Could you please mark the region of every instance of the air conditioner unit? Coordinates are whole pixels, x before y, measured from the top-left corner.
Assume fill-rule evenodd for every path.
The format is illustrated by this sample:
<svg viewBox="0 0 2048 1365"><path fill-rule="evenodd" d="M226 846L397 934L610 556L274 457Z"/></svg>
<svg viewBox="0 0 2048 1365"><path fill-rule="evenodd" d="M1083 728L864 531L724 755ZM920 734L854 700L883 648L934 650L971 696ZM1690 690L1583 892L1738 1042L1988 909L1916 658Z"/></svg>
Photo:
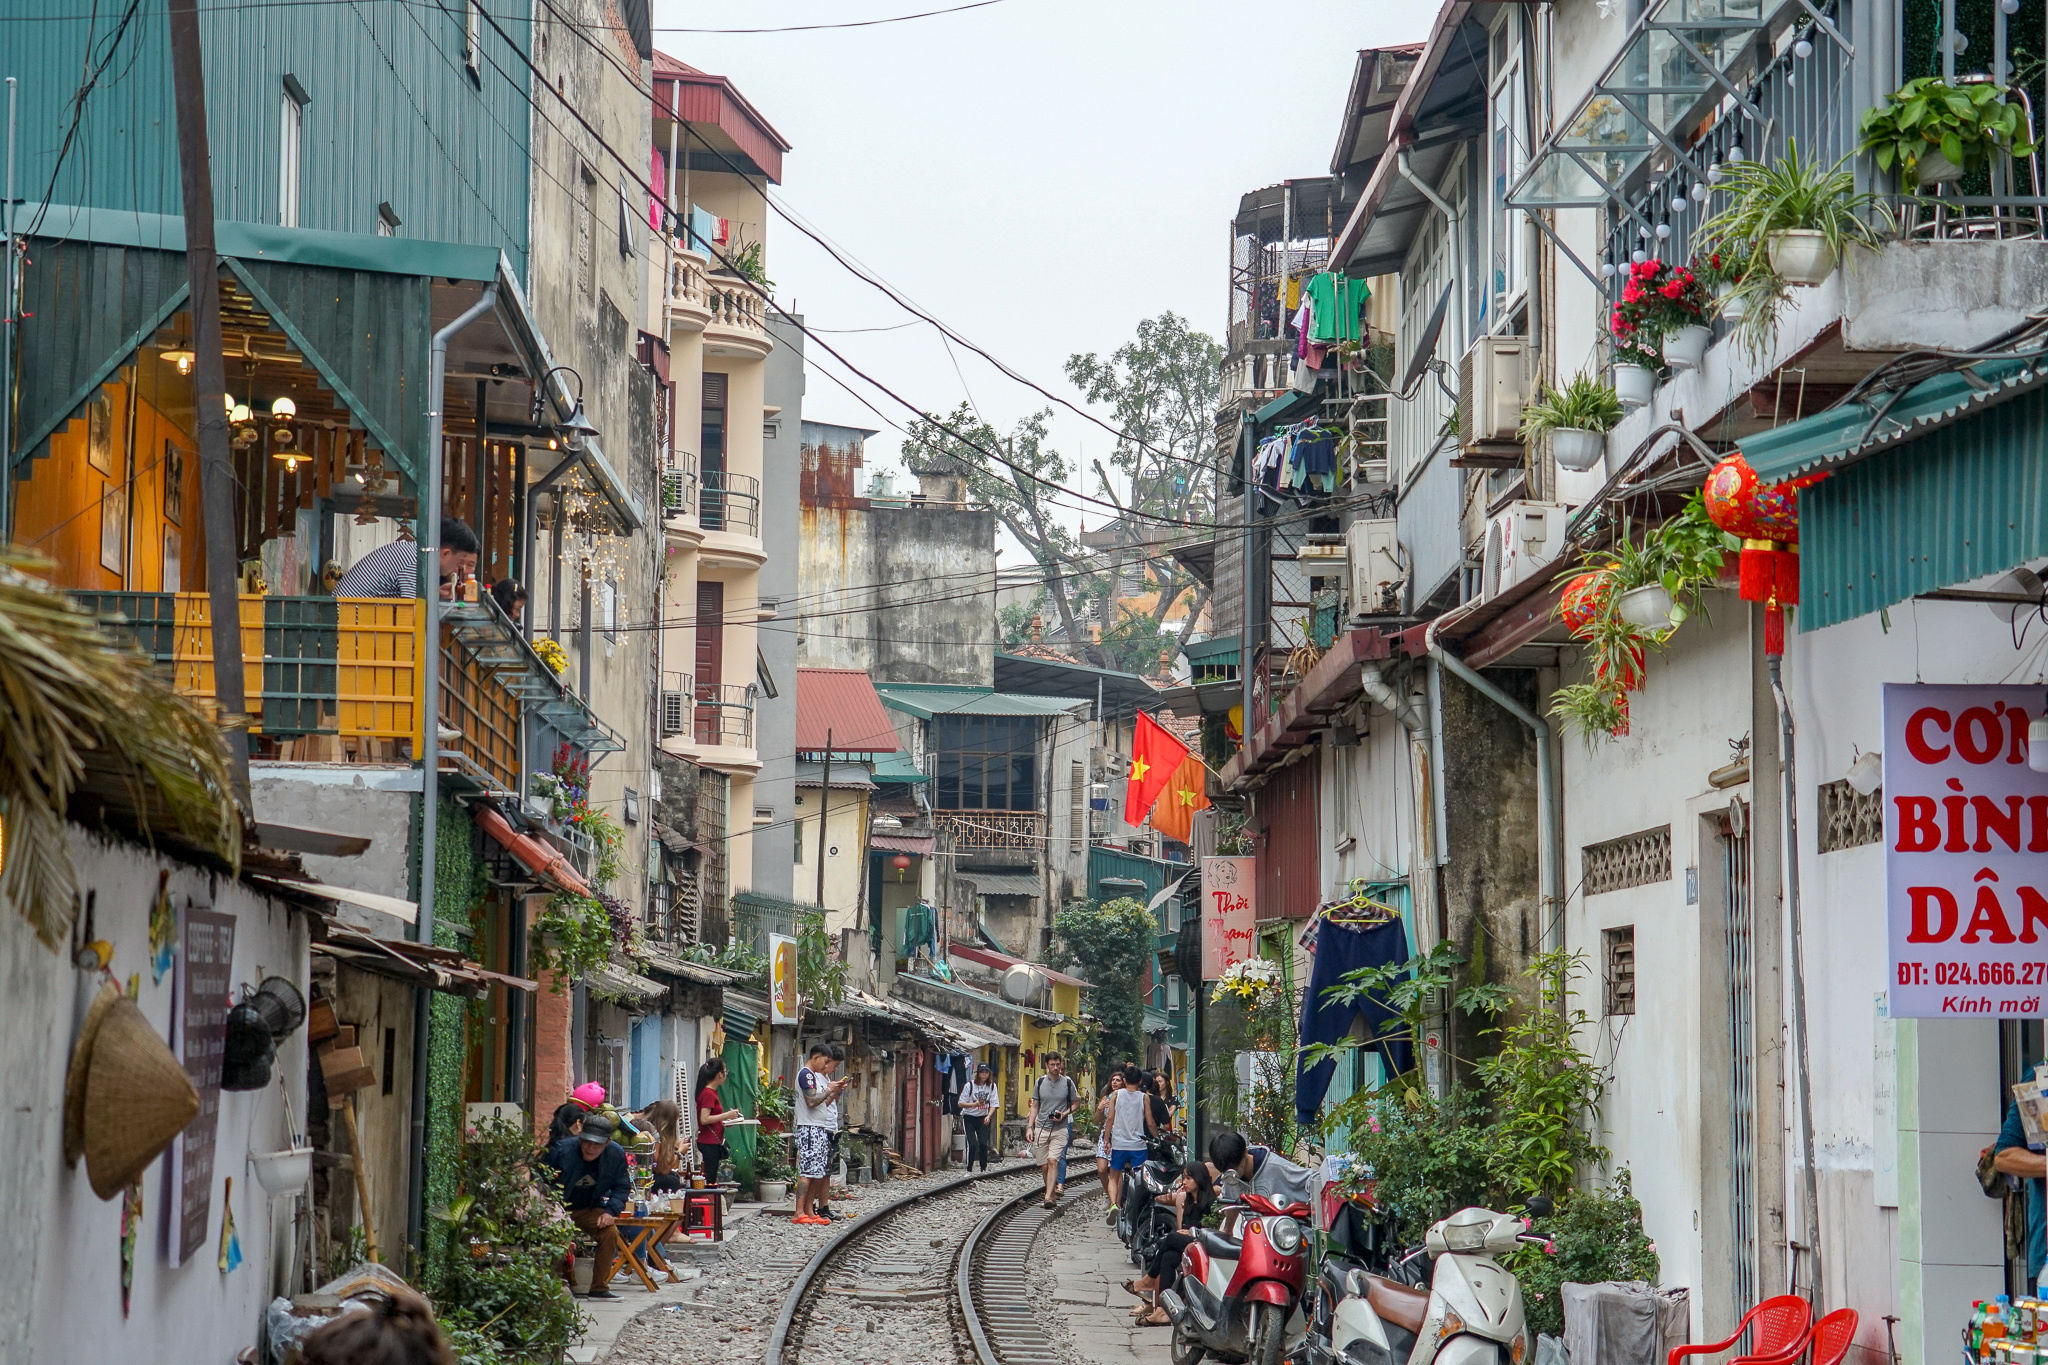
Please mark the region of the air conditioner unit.
<svg viewBox="0 0 2048 1365"><path fill-rule="evenodd" d="M1400 610L1399 587L1405 580L1395 518L1359 520L1346 528L1345 537L1348 554L1350 611L1355 615L1374 615Z"/></svg>
<svg viewBox="0 0 2048 1365"><path fill-rule="evenodd" d="M1466 352L1459 367L1458 428L1459 445L1469 454L1519 454L1521 443L1519 433L1523 409L1527 404L1533 367L1533 348L1526 338L1511 336L1490 336L1479 339Z"/></svg>
<svg viewBox="0 0 2048 1365"><path fill-rule="evenodd" d="M1569 509L1564 504L1516 500L1488 522L1482 562L1482 596L1489 597L1527 578L1562 550Z"/></svg>

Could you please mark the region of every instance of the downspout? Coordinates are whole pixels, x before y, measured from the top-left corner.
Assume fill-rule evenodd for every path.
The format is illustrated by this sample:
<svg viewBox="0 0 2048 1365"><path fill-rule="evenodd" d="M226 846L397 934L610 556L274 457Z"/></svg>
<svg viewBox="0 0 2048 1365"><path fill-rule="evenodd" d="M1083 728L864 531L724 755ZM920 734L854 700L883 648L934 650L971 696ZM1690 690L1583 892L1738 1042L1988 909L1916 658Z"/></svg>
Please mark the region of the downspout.
<svg viewBox="0 0 2048 1365"><path fill-rule="evenodd" d="M1460 214L1437 190L1414 172L1408 149L1404 146L1396 154L1396 165L1400 175L1420 192L1429 203L1446 216L1448 234L1452 248L1454 269L1459 288L1460 310L1457 344L1462 348L1470 321L1470 301L1467 291L1467 273L1464 267L1465 245Z"/></svg>
<svg viewBox="0 0 2048 1365"><path fill-rule="evenodd" d="M1782 762L1781 777L1785 830L1785 890L1791 940L1793 1003L1797 1041L1798 1090L1802 1144L1802 1179L1810 1264L1811 1299L1816 1314L1822 1313L1824 1286L1809 1064L1809 1034L1804 975L1796 805L1795 725L1782 681L1781 655L1768 657L1769 680L1780 718Z"/></svg>
<svg viewBox="0 0 2048 1365"><path fill-rule="evenodd" d="M430 348L428 433L422 471L421 510L417 532L425 624L421 663L422 794L419 897L414 939L427 946L434 943L438 817L439 710L441 653L439 641L439 563L442 504L442 446L448 345L454 336L495 308L499 287L493 281L475 305L433 335ZM413 1068L411 1106L410 1197L408 1201L408 1241L418 1255L425 1255L423 1213L427 1126L430 990L415 988Z"/></svg>
<svg viewBox="0 0 2048 1365"><path fill-rule="evenodd" d="M1516 701L1438 643L1435 635L1442 618L1436 619L1425 632L1427 655L1520 721L1534 733L1537 748L1539 895L1539 910L1542 917L1542 941L1547 951L1563 947L1564 936L1558 896L1560 879L1561 848L1553 791L1553 735L1548 723Z"/></svg>

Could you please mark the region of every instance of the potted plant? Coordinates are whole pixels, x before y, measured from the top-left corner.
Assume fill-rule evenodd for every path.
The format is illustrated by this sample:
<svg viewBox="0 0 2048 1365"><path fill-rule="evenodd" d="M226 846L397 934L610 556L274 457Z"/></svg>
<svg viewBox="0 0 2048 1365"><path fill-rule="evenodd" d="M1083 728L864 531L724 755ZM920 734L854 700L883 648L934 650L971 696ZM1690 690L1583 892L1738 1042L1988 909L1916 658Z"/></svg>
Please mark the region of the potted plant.
<svg viewBox="0 0 2048 1365"><path fill-rule="evenodd" d="M1700 236L1709 250L1733 251L1750 243L1745 275L1761 266L1785 284L1810 287L1823 283L1844 257L1850 244L1874 245L1879 237L1864 215L1879 208L1875 195L1856 192L1847 156L1830 166L1802 159L1794 142L1788 142L1786 157L1771 162L1743 161L1724 167L1720 187L1731 196L1728 206L1703 223Z"/></svg>
<svg viewBox="0 0 2048 1365"><path fill-rule="evenodd" d="M1520 433L1526 440L1549 435L1552 454L1561 468L1575 472L1587 471L1600 461L1605 449L1605 434L1622 420L1624 408L1614 389L1593 376L1581 372L1561 390L1544 389L1538 400L1524 408Z"/></svg>
<svg viewBox="0 0 2048 1365"><path fill-rule="evenodd" d="M1614 337L1613 386L1618 400L1626 412L1647 406L1652 400L1662 362L1657 350L1632 336L1617 332Z"/></svg>
<svg viewBox="0 0 2048 1365"><path fill-rule="evenodd" d="M1705 252L1695 258L1690 267L1711 296L1711 310L1732 327L1742 321L1747 310L1748 295L1742 288L1747 272L1746 265L1755 252L1747 243L1729 248Z"/></svg>
<svg viewBox="0 0 2048 1365"><path fill-rule="evenodd" d="M1652 258L1633 264L1610 318L1610 328L1618 338L1626 336L1648 348L1661 342L1663 362L1672 370L1696 369L1712 336L1705 320L1710 297L1690 267L1676 266Z"/></svg>
<svg viewBox="0 0 2048 1365"><path fill-rule="evenodd" d="M1954 182L1987 164L2001 150L2015 157L2031 156L2036 146L2026 138L2027 127L2022 106L2007 99L2008 87L1987 83L1952 85L1936 77L1922 77L1907 82L1882 105L1866 110L1861 125L1861 150L1871 153L1879 169L1890 171L1895 166L1920 187Z"/></svg>

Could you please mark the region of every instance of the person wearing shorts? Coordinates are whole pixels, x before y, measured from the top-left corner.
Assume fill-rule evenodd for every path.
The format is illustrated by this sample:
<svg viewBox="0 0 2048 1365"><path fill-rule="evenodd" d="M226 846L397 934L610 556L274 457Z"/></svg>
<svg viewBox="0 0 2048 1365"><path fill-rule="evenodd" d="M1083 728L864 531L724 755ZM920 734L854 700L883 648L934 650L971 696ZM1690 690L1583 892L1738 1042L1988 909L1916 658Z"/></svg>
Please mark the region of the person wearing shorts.
<svg viewBox="0 0 2048 1365"><path fill-rule="evenodd" d="M1044 1172L1044 1208L1055 1208L1057 1177L1071 1138L1073 1109L1078 1105L1079 1092L1075 1082L1064 1074L1063 1060L1058 1053L1047 1053L1044 1058L1045 1073L1033 1087L1029 1104L1029 1141L1038 1145L1038 1157Z"/></svg>
<svg viewBox="0 0 2048 1365"><path fill-rule="evenodd" d="M1134 1068L1124 1072L1122 1089L1113 1089L1104 1107L1108 1137L1109 1215L1112 1222L1121 1203L1124 1174L1142 1166L1147 1158L1150 1139L1157 1129L1148 1105L1141 1074Z"/></svg>
<svg viewBox="0 0 2048 1365"><path fill-rule="evenodd" d="M815 1207L829 1196L831 1139L839 1127L838 1096L850 1082L833 1076L844 1056L842 1049L821 1040L810 1047L807 1065L798 1072L795 1101L795 1140L800 1181L794 1223L827 1226L831 1220L818 1214Z"/></svg>

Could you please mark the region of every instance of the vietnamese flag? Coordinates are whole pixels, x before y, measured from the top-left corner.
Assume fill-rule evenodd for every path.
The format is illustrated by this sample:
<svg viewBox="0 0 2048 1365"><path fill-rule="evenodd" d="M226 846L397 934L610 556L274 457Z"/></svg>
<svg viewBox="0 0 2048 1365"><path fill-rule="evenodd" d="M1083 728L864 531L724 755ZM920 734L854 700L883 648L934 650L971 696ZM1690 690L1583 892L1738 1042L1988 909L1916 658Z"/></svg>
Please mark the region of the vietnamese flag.
<svg viewBox="0 0 2048 1365"><path fill-rule="evenodd" d="M1138 712L1136 722L1133 757L1128 776L1124 818L1126 823L1134 826L1143 824L1158 798L1166 789L1176 770L1190 755L1190 751L1172 734L1161 726L1149 714Z"/></svg>
<svg viewBox="0 0 2048 1365"><path fill-rule="evenodd" d="M1150 815L1150 826L1167 837L1186 844L1191 840L1192 814L1211 805L1206 792L1206 769L1199 756L1191 753L1174 770Z"/></svg>

